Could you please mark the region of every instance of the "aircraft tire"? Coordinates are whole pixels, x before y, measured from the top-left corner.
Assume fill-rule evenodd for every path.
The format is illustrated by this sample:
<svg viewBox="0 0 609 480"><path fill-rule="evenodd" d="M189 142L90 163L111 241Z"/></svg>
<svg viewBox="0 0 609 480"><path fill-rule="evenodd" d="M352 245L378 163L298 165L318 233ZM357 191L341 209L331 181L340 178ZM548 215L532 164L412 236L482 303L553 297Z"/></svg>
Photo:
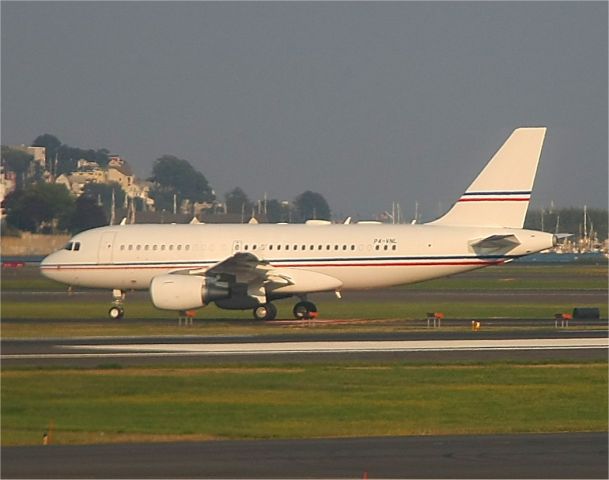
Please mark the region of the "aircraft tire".
<svg viewBox="0 0 609 480"><path fill-rule="evenodd" d="M266 321L275 319L277 314L277 309L274 304L270 303L260 305L253 309L253 315L256 320Z"/></svg>
<svg viewBox="0 0 609 480"><path fill-rule="evenodd" d="M313 318L315 317L317 312L317 308L315 304L311 302L307 301L303 301L296 303L293 309L293 313L295 318L301 320Z"/></svg>
<svg viewBox="0 0 609 480"><path fill-rule="evenodd" d="M109 317L114 320L118 320L122 318L124 315L124 309L121 307L117 306L113 306L109 309L108 313Z"/></svg>

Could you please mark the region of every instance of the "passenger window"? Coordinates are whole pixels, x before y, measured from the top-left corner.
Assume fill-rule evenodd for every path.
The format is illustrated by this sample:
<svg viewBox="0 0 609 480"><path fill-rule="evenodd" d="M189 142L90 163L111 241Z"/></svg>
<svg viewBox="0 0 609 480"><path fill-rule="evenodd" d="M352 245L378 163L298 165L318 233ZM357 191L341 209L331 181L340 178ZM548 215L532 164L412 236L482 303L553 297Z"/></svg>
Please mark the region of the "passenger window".
<svg viewBox="0 0 609 480"><path fill-rule="evenodd" d="M306 249L306 245L302 245L301 250L305 250Z"/></svg>
<svg viewBox="0 0 609 480"><path fill-rule="evenodd" d="M141 249L141 245L138 244L136 247L136 250L139 251Z"/></svg>
<svg viewBox="0 0 609 480"><path fill-rule="evenodd" d="M130 251L133 250L133 246L131 243L128 247L129 252Z"/></svg>
<svg viewBox="0 0 609 480"><path fill-rule="evenodd" d="M278 245L277 248L277 250L281 250L281 245Z"/></svg>
<svg viewBox="0 0 609 480"><path fill-rule="evenodd" d="M394 250L396 250L396 245L392 245L392 250L396 251Z"/></svg>
<svg viewBox="0 0 609 480"><path fill-rule="evenodd" d="M190 245L185 245L185 249L186 251L190 250Z"/></svg>
<svg viewBox="0 0 609 480"><path fill-rule="evenodd" d="M150 245L144 245L144 250L148 250L150 247Z"/></svg>
<svg viewBox="0 0 609 480"><path fill-rule="evenodd" d="M285 248L287 250L289 250L290 247L288 246L290 245L286 245Z"/></svg>
<svg viewBox="0 0 609 480"><path fill-rule="evenodd" d="M121 245L120 248L121 252L122 251L125 249L125 245Z"/></svg>
<svg viewBox="0 0 609 480"><path fill-rule="evenodd" d="M258 245L253 245L252 248L252 250L256 250L257 246Z"/></svg>
<svg viewBox="0 0 609 480"><path fill-rule="evenodd" d="M273 250L273 245L271 245L273 244L269 245L269 250Z"/></svg>
<svg viewBox="0 0 609 480"><path fill-rule="evenodd" d="M156 251L158 246L156 244L154 245L153 246L153 250Z"/></svg>
<svg viewBox="0 0 609 480"><path fill-rule="evenodd" d="M180 244L181 245L177 245L177 249L179 252L182 248L182 245Z"/></svg>
<svg viewBox="0 0 609 480"><path fill-rule="evenodd" d="M343 250L347 250L347 245L343 245L343 249L342 247Z"/></svg>
<svg viewBox="0 0 609 480"><path fill-rule="evenodd" d="M388 247L386 244L384 247L385 252L387 249L388 251Z"/></svg>
<svg viewBox="0 0 609 480"><path fill-rule="evenodd" d="M339 248L339 246L337 245L335 245L334 250L338 250Z"/></svg>
<svg viewBox="0 0 609 480"><path fill-rule="evenodd" d="M244 251L245 249L247 251L249 248L248 244L247 246L246 244L244 247Z"/></svg>
<svg viewBox="0 0 609 480"><path fill-rule="evenodd" d="M379 250L380 246L378 245L376 245L375 248L375 250Z"/></svg>
<svg viewBox="0 0 609 480"><path fill-rule="evenodd" d="M318 245L318 250L322 250L322 245Z"/></svg>
<svg viewBox="0 0 609 480"><path fill-rule="evenodd" d="M166 245L164 244L162 246L161 244L161 249L163 252L166 248Z"/></svg>
<svg viewBox="0 0 609 480"><path fill-rule="evenodd" d="M326 247L326 250L330 250L331 248L332 247L328 244Z"/></svg>
<svg viewBox="0 0 609 480"><path fill-rule="evenodd" d="M169 250L172 251L174 247L174 245L172 244L169 245Z"/></svg>
<svg viewBox="0 0 609 480"><path fill-rule="evenodd" d="M354 251L355 249L355 245L351 245L351 250Z"/></svg>

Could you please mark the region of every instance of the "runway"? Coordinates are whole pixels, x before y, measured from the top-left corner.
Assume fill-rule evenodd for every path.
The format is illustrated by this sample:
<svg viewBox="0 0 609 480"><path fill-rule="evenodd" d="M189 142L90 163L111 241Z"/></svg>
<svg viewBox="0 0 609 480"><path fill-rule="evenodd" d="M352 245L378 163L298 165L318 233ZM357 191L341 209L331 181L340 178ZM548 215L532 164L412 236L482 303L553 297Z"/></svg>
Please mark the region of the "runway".
<svg viewBox="0 0 609 480"><path fill-rule="evenodd" d="M285 334L273 336L209 337L118 337L75 339L2 340L0 360L6 365L93 365L111 362L120 364L193 362L208 363L227 361L265 361L263 362L392 359L419 361L470 361L511 358L526 359L580 359L584 358L607 359L609 340L606 330L582 330L534 332L487 332L483 334L462 332L444 332L433 330L421 333L347 334L335 335L329 334L307 335Z"/></svg>
<svg viewBox="0 0 609 480"><path fill-rule="evenodd" d="M1 478L499 478L608 478L607 459L608 455L607 432L595 433L456 436L388 437L337 439L246 441L224 441L193 443L18 447L2 448Z"/></svg>

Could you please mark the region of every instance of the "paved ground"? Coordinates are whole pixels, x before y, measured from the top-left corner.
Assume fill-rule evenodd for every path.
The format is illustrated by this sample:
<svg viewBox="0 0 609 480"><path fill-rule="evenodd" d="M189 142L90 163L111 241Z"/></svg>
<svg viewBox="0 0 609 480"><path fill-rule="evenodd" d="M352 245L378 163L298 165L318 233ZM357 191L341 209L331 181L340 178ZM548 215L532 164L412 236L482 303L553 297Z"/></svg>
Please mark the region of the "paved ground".
<svg viewBox="0 0 609 480"><path fill-rule="evenodd" d="M220 337L126 337L67 339L2 340L0 357L4 366L46 366L50 365L93 366L110 363L125 365L178 363L257 362L280 362L291 361L306 362L398 359L402 361L479 361L513 359L526 360L565 359L571 360L594 359L607 359L607 330L574 330L471 332L454 332L431 329L423 332L293 335Z"/></svg>
<svg viewBox="0 0 609 480"><path fill-rule="evenodd" d="M18 447L2 448L1 478L371 478L608 478L608 447L607 433L577 433L573 434L542 434L520 435L403 437L341 439L253 441L226 441L194 443Z"/></svg>

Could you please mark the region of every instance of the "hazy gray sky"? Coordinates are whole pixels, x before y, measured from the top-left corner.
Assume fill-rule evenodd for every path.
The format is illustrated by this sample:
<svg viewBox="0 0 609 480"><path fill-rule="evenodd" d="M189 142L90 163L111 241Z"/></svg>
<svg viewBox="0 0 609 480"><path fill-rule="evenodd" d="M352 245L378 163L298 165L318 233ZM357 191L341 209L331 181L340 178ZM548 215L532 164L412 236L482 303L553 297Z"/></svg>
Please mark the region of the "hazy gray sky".
<svg viewBox="0 0 609 480"><path fill-rule="evenodd" d="M288 200L307 189L323 193L337 216L369 216L399 201L406 216L413 217L416 200L425 218L434 217L452 204L516 126L545 126L549 129L533 196L535 205L607 207L608 141L608 2L408 2L272 3L139 2L2 2L2 144L30 143L38 134L52 133L65 143L83 148L107 148L129 160L138 176L149 176L154 159L167 153L186 159L204 173L219 196L238 185L254 200L264 195Z"/></svg>

